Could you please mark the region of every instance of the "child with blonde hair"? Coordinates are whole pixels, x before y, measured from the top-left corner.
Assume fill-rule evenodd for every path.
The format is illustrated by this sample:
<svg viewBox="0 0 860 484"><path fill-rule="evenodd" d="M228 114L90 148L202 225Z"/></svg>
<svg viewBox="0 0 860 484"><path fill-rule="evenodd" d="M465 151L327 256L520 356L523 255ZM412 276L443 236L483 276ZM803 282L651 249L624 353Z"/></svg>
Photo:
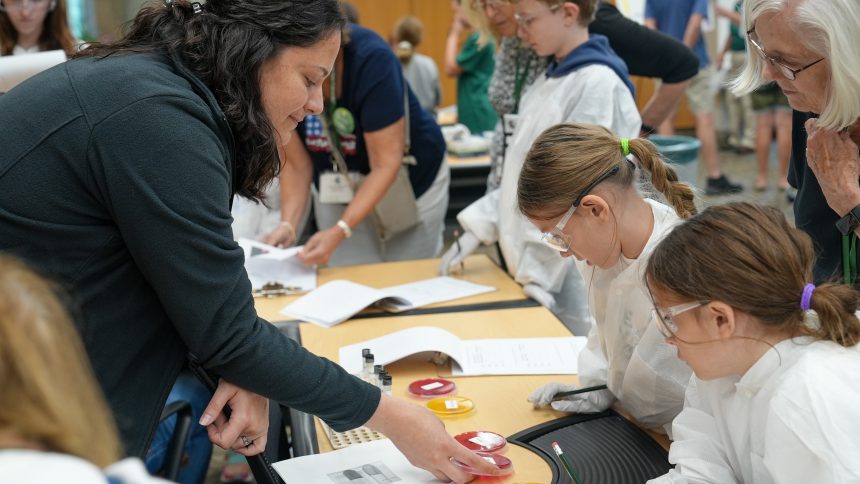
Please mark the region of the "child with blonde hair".
<svg viewBox="0 0 860 484"><path fill-rule="evenodd" d="M561 124L547 130L538 137L528 154L519 177L517 200L519 210L543 233L542 240L566 258L572 256L584 282L592 320L587 345L578 358L579 382L584 387L605 385L606 388L559 398L557 393L577 389L575 384L550 383L536 390L529 398L537 407L550 405L557 410L571 412L602 412L616 401L646 428L668 431L668 425L681 410L685 388L691 371L676 358L674 348L667 344L654 323L652 307L643 279L644 269L652 250L666 233L682 219L696 213L691 187L680 182L674 170L662 160L655 146L649 140L620 138L604 127L585 124ZM668 205L642 196L635 182L646 176L655 190L666 198Z"/></svg>
<svg viewBox="0 0 860 484"><path fill-rule="evenodd" d="M58 294L62 291L36 274L22 263L10 257L0 255L0 390L0 474L4 482L53 483L133 483L168 482L151 477L138 459L130 458L116 463L122 454L116 427L107 405L95 380L79 336Z"/></svg>

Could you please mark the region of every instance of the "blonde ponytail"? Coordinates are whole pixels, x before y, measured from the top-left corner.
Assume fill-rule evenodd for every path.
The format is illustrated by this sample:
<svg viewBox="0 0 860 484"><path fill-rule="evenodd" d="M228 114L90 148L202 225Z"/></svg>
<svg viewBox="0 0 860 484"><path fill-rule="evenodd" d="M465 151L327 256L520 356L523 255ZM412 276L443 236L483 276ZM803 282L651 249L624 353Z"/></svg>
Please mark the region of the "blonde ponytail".
<svg viewBox="0 0 860 484"><path fill-rule="evenodd" d="M631 139L629 143L630 151L636 158L642 168L650 173L651 184L662 194L675 210L679 217L688 218L698 213L694 202L695 196L693 191L689 185L679 181L677 174L673 168L664 162L656 146L648 140L642 139Z"/></svg>

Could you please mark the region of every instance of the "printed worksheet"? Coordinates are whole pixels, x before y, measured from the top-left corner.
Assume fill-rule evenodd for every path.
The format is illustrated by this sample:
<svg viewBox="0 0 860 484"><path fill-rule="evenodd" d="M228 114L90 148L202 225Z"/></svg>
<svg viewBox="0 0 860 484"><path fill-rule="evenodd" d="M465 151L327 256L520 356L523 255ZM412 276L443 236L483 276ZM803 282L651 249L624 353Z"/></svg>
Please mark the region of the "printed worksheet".
<svg viewBox="0 0 860 484"><path fill-rule="evenodd" d="M308 266L299 261L296 255L302 250L303 246L298 246L282 249L249 239L240 238L238 242L245 254L245 268L254 289L260 289L269 283L279 283L292 293L305 292L311 291L317 287L317 272L315 266Z"/></svg>
<svg viewBox="0 0 860 484"><path fill-rule="evenodd" d="M273 464L273 468L287 484L368 484L401 482L402 483L426 483L439 481L430 473L410 464L406 458L389 439L385 439L351 446L335 451L289 459Z"/></svg>
<svg viewBox="0 0 860 484"><path fill-rule="evenodd" d="M419 326L398 331L376 338L339 348L339 363L346 371L355 374L362 370L362 349L370 349L377 364L386 365L414 354L426 352L441 352L453 359L452 372L456 376L549 374L576 374L578 370L577 359L587 341L587 337L522 338L463 340L446 330L437 327Z"/></svg>

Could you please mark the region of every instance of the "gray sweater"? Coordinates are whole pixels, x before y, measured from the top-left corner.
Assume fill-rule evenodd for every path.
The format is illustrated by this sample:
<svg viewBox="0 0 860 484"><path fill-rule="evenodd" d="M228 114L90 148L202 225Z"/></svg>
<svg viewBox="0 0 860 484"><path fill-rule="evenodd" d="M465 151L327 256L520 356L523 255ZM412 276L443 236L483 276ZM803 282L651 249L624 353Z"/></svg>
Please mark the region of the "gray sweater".
<svg viewBox="0 0 860 484"><path fill-rule="evenodd" d="M76 308L75 318L96 375L113 410L129 455L144 455L164 402L188 352L196 354L207 369L240 386L325 419L334 429L343 430L363 424L376 411L380 391L345 373L340 367L303 349L256 315L242 252L232 238L230 207L232 192L232 135L211 91L198 79L166 58L152 54L130 54L70 61L34 77L0 97L0 251L19 256L69 289Z"/></svg>

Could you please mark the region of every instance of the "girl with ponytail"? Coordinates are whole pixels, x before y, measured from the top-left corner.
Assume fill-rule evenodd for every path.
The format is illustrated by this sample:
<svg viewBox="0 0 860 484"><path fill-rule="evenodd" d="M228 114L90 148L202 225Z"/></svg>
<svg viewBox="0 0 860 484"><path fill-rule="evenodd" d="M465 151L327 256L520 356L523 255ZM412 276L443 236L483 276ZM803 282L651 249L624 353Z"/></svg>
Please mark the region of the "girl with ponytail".
<svg viewBox="0 0 860 484"><path fill-rule="evenodd" d="M654 250L645 272L661 332L695 374L688 387L684 409L673 423L674 440L668 457L676 468L653 482L726 482L831 483L856 482L860 477L860 351L860 322L855 313L860 307L860 295L852 287L836 284L812 285L815 254L809 236L789 224L779 209L746 203L734 203L712 207L675 228Z"/></svg>
<svg viewBox="0 0 860 484"><path fill-rule="evenodd" d="M576 385L551 383L533 392L529 399L538 407L550 404L557 410L573 412L595 412L604 410L616 401L643 425L649 428L668 431L670 422L682 409L685 388L691 371L677 359L673 348L667 344L654 323L652 306L642 279L650 253L659 241L680 219L697 213L690 186L679 182L675 171L663 161L654 145L647 140L619 138L606 128L587 124L560 124L543 132L529 151L520 175L517 194L518 209L543 233L542 240L566 257L572 255L585 283L592 322L587 345L579 357L579 383L584 387L605 385L605 389L587 392L557 399L557 392L576 389ZM645 176L671 206L643 197L634 183Z"/></svg>

